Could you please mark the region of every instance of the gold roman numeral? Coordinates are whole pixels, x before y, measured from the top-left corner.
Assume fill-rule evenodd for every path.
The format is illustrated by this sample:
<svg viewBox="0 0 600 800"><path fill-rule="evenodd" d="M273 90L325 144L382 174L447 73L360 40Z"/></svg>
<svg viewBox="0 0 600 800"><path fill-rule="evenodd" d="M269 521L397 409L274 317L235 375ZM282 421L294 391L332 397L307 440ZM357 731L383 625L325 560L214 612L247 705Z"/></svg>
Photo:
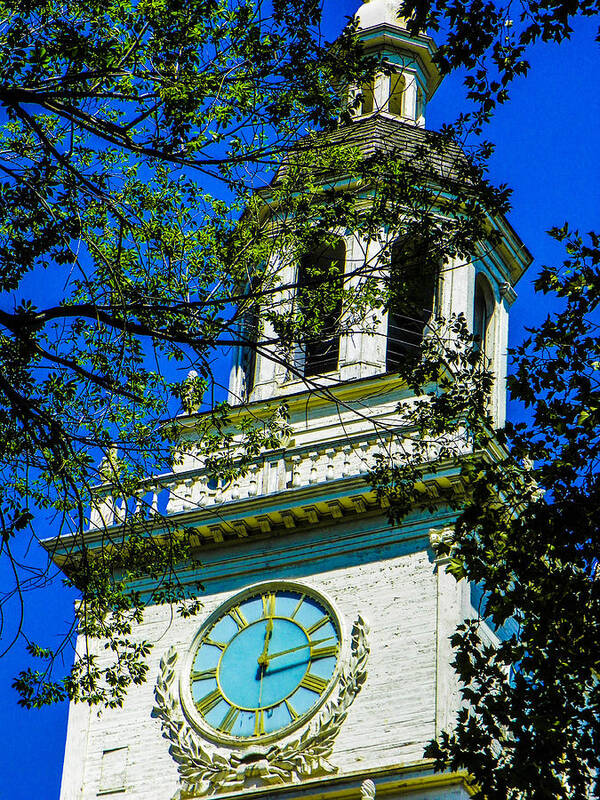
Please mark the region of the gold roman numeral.
<svg viewBox="0 0 600 800"><path fill-rule="evenodd" d="M204 637L203 644L214 646L221 650L225 650L226 646L226 643L218 642L213 640L208 637Z"/></svg>
<svg viewBox="0 0 600 800"><path fill-rule="evenodd" d="M196 702L196 707L201 714L205 715L215 708L221 700L222 696L219 689L215 689L200 700Z"/></svg>
<svg viewBox="0 0 600 800"><path fill-rule="evenodd" d="M306 629L307 632L310 636L330 621L328 616L324 616L310 627Z"/></svg>
<svg viewBox="0 0 600 800"><path fill-rule="evenodd" d="M234 706L232 706L228 711L224 717L218 728L224 732L230 733L240 713L240 709Z"/></svg>
<svg viewBox="0 0 600 800"><path fill-rule="evenodd" d="M327 646L318 648L311 650L311 660L317 660L323 658L337 657L338 651L338 646L336 645Z"/></svg>
<svg viewBox="0 0 600 800"><path fill-rule="evenodd" d="M294 619L301 606L304 601L305 597L305 594L302 594L290 618Z"/></svg>
<svg viewBox="0 0 600 800"><path fill-rule="evenodd" d="M295 721L299 716L298 714L289 701L290 700L285 700L284 702L289 714L290 714L291 721Z"/></svg>
<svg viewBox="0 0 600 800"><path fill-rule="evenodd" d="M327 687L328 681L318 676L313 675L309 673L304 676L299 685L314 692L321 694L326 687Z"/></svg>
<svg viewBox="0 0 600 800"><path fill-rule="evenodd" d="M248 623L243 614L239 606L234 606L228 613L238 627L238 630L242 630L248 626Z"/></svg>
<svg viewBox="0 0 600 800"><path fill-rule="evenodd" d="M273 593L269 593L262 596L263 612L263 617L272 617L275 615L275 611L276 595Z"/></svg>
<svg viewBox="0 0 600 800"><path fill-rule="evenodd" d="M264 735L265 731L264 726L264 709L257 709L255 712L255 719L254 736Z"/></svg>
<svg viewBox="0 0 600 800"><path fill-rule="evenodd" d="M216 678L216 668L206 670L202 671L196 671L192 672L190 678L192 682L199 680L205 680L207 679Z"/></svg>

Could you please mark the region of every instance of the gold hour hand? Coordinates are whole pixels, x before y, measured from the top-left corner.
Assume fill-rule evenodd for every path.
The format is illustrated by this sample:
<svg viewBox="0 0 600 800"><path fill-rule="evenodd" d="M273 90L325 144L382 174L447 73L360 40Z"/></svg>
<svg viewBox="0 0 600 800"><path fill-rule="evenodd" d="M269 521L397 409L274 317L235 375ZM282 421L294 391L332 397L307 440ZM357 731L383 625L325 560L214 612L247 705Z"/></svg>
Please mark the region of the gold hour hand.
<svg viewBox="0 0 600 800"><path fill-rule="evenodd" d="M259 667L267 668L269 659L268 654L268 648L274 625L272 617L269 617L267 623L264 642L263 649L261 653L258 657L258 663Z"/></svg>

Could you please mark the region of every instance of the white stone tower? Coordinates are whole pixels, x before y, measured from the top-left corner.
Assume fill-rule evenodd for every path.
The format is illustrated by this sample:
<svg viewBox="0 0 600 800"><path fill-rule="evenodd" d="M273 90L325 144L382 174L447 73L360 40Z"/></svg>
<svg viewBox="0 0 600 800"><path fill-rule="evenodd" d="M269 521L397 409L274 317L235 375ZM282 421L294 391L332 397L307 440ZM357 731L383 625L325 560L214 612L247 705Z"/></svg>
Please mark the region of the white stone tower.
<svg viewBox="0 0 600 800"><path fill-rule="evenodd" d="M167 514L198 535L201 570L182 574L182 580L201 580L205 587L201 616L180 620L162 606L150 607L136 635L153 643L150 681L130 690L124 708L100 715L85 706L71 707L61 800L92 800L98 796L145 800L214 796L239 800L318 800L383 797L444 798L468 796L463 775L434 773L422 752L427 742L452 723L458 702L448 638L470 609L469 585L456 582L435 559L432 543L453 520L453 512L441 502L433 516L415 508L400 526L393 525L364 478L376 455L392 448L409 392L392 367L401 353L403 319L382 313L377 321L378 333L353 331L327 341L327 347L299 350L293 375L269 357L267 344L255 361L241 352L230 374L230 402L240 414L264 418L283 397L289 406L291 433L285 445L257 457L244 477L222 487L211 481L193 447L170 476L161 476L159 490L168 496ZM397 13L395 0L370 0L357 11L364 46L390 64L370 85L356 88L355 118L346 131L363 148L411 148L423 140L426 108L441 79L432 59L436 47L428 36L411 37ZM529 255L505 219L495 219L503 244L466 262L454 261L440 278L430 301L441 316L463 313L480 336L497 377L493 413L498 425L503 421L508 310L515 296L513 286L529 264ZM98 536L98 527L120 524L110 495L100 499L88 536ZM424 488L430 498L460 480L457 467L433 473ZM353 232L343 235L337 259L350 263L355 249L364 246ZM196 418L192 415L181 419L182 436L193 441ZM409 336L421 336L426 320ZM263 325L265 341L274 333ZM294 284L292 273L281 283ZM301 376L312 379L309 391Z"/></svg>

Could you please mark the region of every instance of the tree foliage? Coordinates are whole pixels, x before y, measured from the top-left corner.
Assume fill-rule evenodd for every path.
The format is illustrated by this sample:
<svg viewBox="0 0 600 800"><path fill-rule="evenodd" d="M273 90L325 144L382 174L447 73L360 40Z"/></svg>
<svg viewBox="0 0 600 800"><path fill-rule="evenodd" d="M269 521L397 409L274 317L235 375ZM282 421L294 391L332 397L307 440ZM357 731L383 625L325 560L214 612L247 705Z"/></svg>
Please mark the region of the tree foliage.
<svg viewBox="0 0 600 800"><path fill-rule="evenodd" d="M220 350L240 347L266 355L299 375L292 349L322 336L324 319L310 312L322 302L345 311L337 322L340 331L368 322L368 311L392 302L380 268L394 237L410 242L427 232L432 260L443 254L468 254L488 228L488 215L505 212L509 195L488 185L479 158L467 159L447 137L432 137L408 157L389 152L367 159L355 141L332 133L351 118L345 95L348 84L361 85L379 65L363 56L351 24L332 45L320 36L320 3L276 0L271 4L241 0L148 0L59 4L33 1L4 4L0 24L0 284L5 300L0 311L0 536L16 582L5 598L23 603L23 590L44 580L44 573L20 562L18 540L35 534L37 515L51 513L69 583L79 591L78 630L91 641L102 640L110 659L99 659L94 646L79 653L68 676L54 675L55 660L74 634L74 627L57 649L29 641L29 650L42 666L24 670L15 682L25 706L36 706L64 697L119 706L129 685L145 680L148 643L136 644L130 635L147 603L172 602L186 615L199 607L179 582L175 564L195 564L196 553L189 533L175 528L148 500L148 478L169 470L185 448L176 419L177 411L207 410L196 431L204 459L225 482L286 431L285 408L232 434L229 408L213 401L222 378L212 367ZM291 310L286 300L297 279L281 284L282 260L294 266L309 250L327 245L338 231L357 231L365 248L346 280L331 285L329 269L313 276L301 308ZM123 500L120 523L102 531L101 549L87 547L88 514L98 487ZM439 160L450 151L454 167L441 175ZM138 589L140 577L152 577L153 591L144 594ZM271 331L251 325L260 312ZM434 212L441 194L445 196L444 214ZM342 174L347 190L331 179ZM376 198L365 213L364 197Z"/></svg>
<svg viewBox="0 0 600 800"><path fill-rule="evenodd" d="M143 505L131 517L146 524L119 534L104 562L89 559L83 538L94 485L108 480L121 498L138 496L147 476L170 469L177 432L169 421L178 408L196 408L219 379L212 367L216 349L244 343L237 321L250 304L271 296L277 278L266 264L265 215L259 213L255 190L269 184L286 147L313 127L329 128L341 110L335 86L340 74L362 74L367 68L349 30L332 48L319 34L320 5L277 0L271 5L221 0L59 3L51 2L4 2L0 18L0 285L4 299L0 313L0 525L2 555L10 562L16 581L3 600L23 602L23 590L44 581L44 573L20 561L14 538L35 534L35 515L42 509L53 514L55 531L73 536L69 580L83 593L79 616L83 633L108 636L117 656L112 672L95 669L92 655L79 660L67 683L49 681L47 668L23 673L17 683L25 704L35 705L66 695L119 703L128 684L143 679L144 668L126 640L145 600L125 587L140 573L156 576L155 600L184 600L171 570L176 560L189 557L189 545L168 531L160 542L149 537L151 510ZM276 424L246 434L253 447L276 436ZM291 193L289 182L283 182L271 200L284 206ZM57 653L30 642L31 654L51 661ZM285 235L294 238L291 221Z"/></svg>
<svg viewBox="0 0 600 800"><path fill-rule="evenodd" d="M147 476L168 469L182 444L174 412L197 410L220 381L212 366L218 348L243 347L268 356L299 375L292 348L323 335L323 318L311 312L321 303L353 310L338 320L340 330L369 324L367 310L390 307L396 288L381 281L381 262L390 258L391 244L427 238L432 266L444 256L470 256L489 233L488 218L508 210L508 191L489 186L480 163L490 149L484 144L473 162L454 149L453 171L443 176L435 165L451 146L447 137L431 136L410 158L393 153L366 159L354 142L329 135L351 110L344 107L342 89L378 67L361 56L350 29L333 47L320 39L318 4L199 1L108 4L16 3L2 10L0 279L7 301L0 312L1 552L14 563L17 593L23 585L12 547L42 509L56 513L56 527L73 537L67 573L82 595L80 633L107 643L108 665L92 649L80 655L66 678L51 673L57 651L29 643L42 668L25 670L16 681L24 704L34 706L65 697L119 706L129 685L145 680L148 645L130 636L147 603L174 601L184 615L197 609L178 582L174 566L196 558L189 537L157 520L150 505L125 506L124 524L103 533L103 559L88 550L84 535L95 484L102 482L117 496L143 499ZM560 298L562 311L542 325L516 353L511 391L531 409L531 423L494 433L486 411L492 377L461 318L441 323L426 340L422 361L405 373L419 400L412 411L420 438L407 443L404 464L377 463L372 480L397 519L422 498L419 487L433 459L460 457L466 497L447 496L459 513L453 540L440 546L457 578L466 576L483 592L480 606L453 639L465 703L456 726L427 750L440 767L467 769L485 798L589 797L598 765L598 558L596 452L598 363L595 310L598 299L598 242L565 229L553 233L567 244L569 258L561 270L543 270L537 288ZM593 5L524 4L519 19L501 4L406 3L414 26L449 27L439 58L444 69L466 66L469 91L479 110L453 129L480 128L517 74L527 73L526 52L532 41L567 37L573 13L595 14ZM230 408L220 403L196 427L202 453L217 476L227 482L288 430L283 407L263 423L232 432ZM345 284L316 269L301 308L291 310L285 299L295 284L281 284L281 257L296 265L307 251L332 244L340 229L356 231L365 249ZM145 597L134 588L140 575L152 577L155 590ZM506 635L492 647L485 631L490 625ZM272 333L247 325L260 313ZM336 173L352 191L333 187Z"/></svg>
<svg viewBox="0 0 600 800"><path fill-rule="evenodd" d="M446 501L459 513L452 534L439 543L438 553L457 580L465 578L476 588L472 613L451 637L463 703L453 730L445 731L425 749L439 769L467 770L477 796L502 800L521 798L566 798L580 800L598 795L600 664L597 642L600 622L598 499L598 319L600 251L595 235L587 242L566 227L551 234L566 243L569 256L560 269L545 268L536 282L540 291L558 296L562 305L514 353L515 370L510 380L511 393L531 410L531 419L494 432L487 412L493 379L464 320L459 318L429 334L420 364L405 373L419 399L410 413L407 447L395 462L381 460L371 476L375 487L391 501L391 517L400 521L410 508L424 503L423 480L441 465L454 461L460 470L463 494L448 490Z"/></svg>

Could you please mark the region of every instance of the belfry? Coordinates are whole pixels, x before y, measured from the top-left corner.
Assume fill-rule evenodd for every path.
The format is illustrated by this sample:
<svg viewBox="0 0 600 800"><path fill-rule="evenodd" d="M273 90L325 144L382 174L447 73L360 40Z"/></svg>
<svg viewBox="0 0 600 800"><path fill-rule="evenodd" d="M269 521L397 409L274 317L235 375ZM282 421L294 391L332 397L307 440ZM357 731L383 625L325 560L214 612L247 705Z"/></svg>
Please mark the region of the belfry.
<svg viewBox="0 0 600 800"><path fill-rule="evenodd" d="M351 800L379 798L467 798L465 776L436 772L422 754L426 743L452 724L459 702L449 637L470 609L470 587L447 574L432 545L456 517L441 492L461 482L457 464L446 464L430 474L424 486L430 510L415 506L400 525L389 522L386 505L364 478L378 455L392 452L410 391L396 369L406 352L418 347L433 316L463 315L476 335L496 377L491 413L497 427L503 424L508 320L515 285L531 261L528 252L504 217L488 222L496 240L469 258L449 255L437 274L418 279L410 313L399 304L374 310L368 325L339 329L327 324L319 338L296 347L289 365L276 357L276 333L268 318L251 321L259 346L238 348L228 381L231 416L264 418L284 399L289 413L289 433L281 444L256 456L244 472L225 484L211 478L194 444L197 414L180 417L181 436L189 445L170 475L162 476L155 490L166 494L168 519L196 532L201 568L182 567L182 582L203 581L200 615L173 619L167 607L150 606L135 636L153 642L148 682L131 688L123 708L101 714L83 705L71 706L61 800L125 797L129 800L216 797L232 800ZM363 48L385 65L370 82L349 88L349 119L330 138L350 143L362 153L414 153L427 146L426 109L441 81L431 37L409 33L392 0L369 0L356 12ZM280 285L303 287L305 265L318 257L348 272L370 247L356 231L340 230L329 250L284 265ZM89 536L119 522L112 497L105 491L92 514ZM388 268L402 273L391 242ZM441 155L440 170L452 171L451 157ZM289 289L277 301L295 308Z"/></svg>

